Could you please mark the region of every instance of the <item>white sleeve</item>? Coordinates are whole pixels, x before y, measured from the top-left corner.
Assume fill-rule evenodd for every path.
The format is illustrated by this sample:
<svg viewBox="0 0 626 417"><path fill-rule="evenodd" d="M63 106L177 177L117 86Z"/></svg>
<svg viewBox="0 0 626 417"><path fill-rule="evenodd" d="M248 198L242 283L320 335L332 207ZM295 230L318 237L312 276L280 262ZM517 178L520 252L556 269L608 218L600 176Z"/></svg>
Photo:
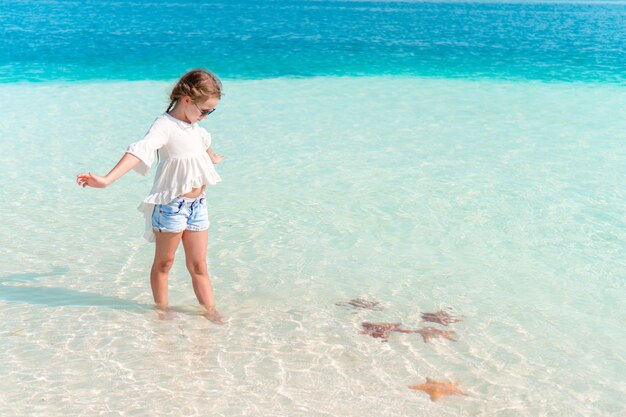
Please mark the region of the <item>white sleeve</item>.
<svg viewBox="0 0 626 417"><path fill-rule="evenodd" d="M207 130L200 126L200 130L204 149L206 150L211 146L212 140L211 135Z"/></svg>
<svg viewBox="0 0 626 417"><path fill-rule="evenodd" d="M145 176L149 171L155 159L156 151L162 147L167 143L169 137L168 130L168 125L165 120L158 118L153 123L146 134L143 139L130 145L129 146L126 152L134 155L142 161L133 168L138 173Z"/></svg>

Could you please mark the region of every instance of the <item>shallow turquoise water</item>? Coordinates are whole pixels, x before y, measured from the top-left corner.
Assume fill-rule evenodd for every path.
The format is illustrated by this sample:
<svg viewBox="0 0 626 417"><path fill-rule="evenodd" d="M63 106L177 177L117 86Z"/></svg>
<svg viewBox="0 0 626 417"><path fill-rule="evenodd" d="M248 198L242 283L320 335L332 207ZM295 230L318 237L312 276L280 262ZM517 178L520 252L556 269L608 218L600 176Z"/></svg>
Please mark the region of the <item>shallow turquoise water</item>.
<svg viewBox="0 0 626 417"><path fill-rule="evenodd" d="M407 77L316 77L303 79L225 80L226 97L204 125L214 136L214 148L228 157L218 170L225 181L208 191L211 225L208 258L219 306L229 322L216 327L198 315L181 248L170 278L170 301L179 312L172 321L159 321L152 310L148 276L154 247L142 241L142 217L135 207L150 189L150 179L131 173L107 190L79 189L73 179L78 172L106 173L166 105L169 82L3 84L0 94L11 99L0 122L0 186L4 203L0 253L0 346L4 354L0 369L0 415L221 415L360 416L364 415L515 416L617 416L625 412L624 308L626 235L624 205L626 123L618 111L626 106L624 87L608 84L517 82ZM420 313L446 307L465 318L453 326L459 340L424 343L419 335L394 333L386 343L359 334L361 321L398 321L408 328L421 328ZM448 397L436 403L406 386L422 383L426 377L458 381L468 397ZM352 311L334 304L357 296L382 302L385 311Z"/></svg>

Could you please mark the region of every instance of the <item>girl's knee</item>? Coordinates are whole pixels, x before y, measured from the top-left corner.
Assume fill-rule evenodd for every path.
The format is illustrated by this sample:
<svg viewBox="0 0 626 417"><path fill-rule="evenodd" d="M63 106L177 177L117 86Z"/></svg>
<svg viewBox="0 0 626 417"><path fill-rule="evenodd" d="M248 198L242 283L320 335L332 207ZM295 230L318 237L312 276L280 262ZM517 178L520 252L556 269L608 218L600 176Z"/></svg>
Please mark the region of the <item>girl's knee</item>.
<svg viewBox="0 0 626 417"><path fill-rule="evenodd" d="M174 262L174 258L172 257L173 258L155 259L154 263L154 267L160 272L169 272L169 271L172 267Z"/></svg>
<svg viewBox="0 0 626 417"><path fill-rule="evenodd" d="M206 260L194 260L192 261L187 261L186 263L188 271L193 275L202 275L207 274L207 269Z"/></svg>

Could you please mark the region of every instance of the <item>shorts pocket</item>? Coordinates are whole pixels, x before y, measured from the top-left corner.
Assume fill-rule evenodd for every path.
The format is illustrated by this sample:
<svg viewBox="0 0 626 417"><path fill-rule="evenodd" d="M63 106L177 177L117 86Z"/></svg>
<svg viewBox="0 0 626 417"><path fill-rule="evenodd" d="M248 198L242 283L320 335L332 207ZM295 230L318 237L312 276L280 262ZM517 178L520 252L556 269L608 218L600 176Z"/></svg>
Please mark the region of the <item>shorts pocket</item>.
<svg viewBox="0 0 626 417"><path fill-rule="evenodd" d="M158 208L159 212L164 215L168 216L175 215L179 214L184 204L184 200L178 201L179 200L175 200L165 205L159 205Z"/></svg>
<svg viewBox="0 0 626 417"><path fill-rule="evenodd" d="M171 205L159 205L155 206L155 210L153 211L152 222L152 226L153 230L157 230L160 232L179 232L185 230L186 220L184 210L181 211L177 205Z"/></svg>

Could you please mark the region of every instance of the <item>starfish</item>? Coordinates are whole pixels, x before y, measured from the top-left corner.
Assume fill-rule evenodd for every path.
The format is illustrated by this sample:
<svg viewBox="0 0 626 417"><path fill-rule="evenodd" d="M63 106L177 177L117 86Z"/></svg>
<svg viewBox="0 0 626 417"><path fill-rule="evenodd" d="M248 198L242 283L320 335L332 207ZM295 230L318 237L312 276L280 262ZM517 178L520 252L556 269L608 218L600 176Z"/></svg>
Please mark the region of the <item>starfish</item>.
<svg viewBox="0 0 626 417"><path fill-rule="evenodd" d="M400 323L377 323L363 322L362 325L365 329L359 333L369 335L375 338L381 338L386 340L388 337L390 332L394 331L406 333L413 331L404 330L400 329Z"/></svg>
<svg viewBox="0 0 626 417"><path fill-rule="evenodd" d="M449 324L459 322L463 320L454 316L450 316L446 311L441 310L434 313L421 313L421 317L424 321L428 321L437 323L448 326Z"/></svg>
<svg viewBox="0 0 626 417"><path fill-rule="evenodd" d="M440 382L433 379L427 377L425 384L409 386L410 389L419 390L425 391L430 397L432 401L435 401L441 397L447 395L457 394L462 395L468 395L457 388L459 382Z"/></svg>
<svg viewBox="0 0 626 417"><path fill-rule="evenodd" d="M452 341L456 341L455 337L456 333L453 331L436 329L438 328L428 326L418 330L413 330L412 332L421 334L425 343L428 343L431 338L439 337L447 339Z"/></svg>
<svg viewBox="0 0 626 417"><path fill-rule="evenodd" d="M352 299L346 302L340 302L334 303L338 306L350 306L356 308L374 310L378 311L382 311L383 307L379 305L380 303L376 301L370 301L359 298L355 298L357 299Z"/></svg>

